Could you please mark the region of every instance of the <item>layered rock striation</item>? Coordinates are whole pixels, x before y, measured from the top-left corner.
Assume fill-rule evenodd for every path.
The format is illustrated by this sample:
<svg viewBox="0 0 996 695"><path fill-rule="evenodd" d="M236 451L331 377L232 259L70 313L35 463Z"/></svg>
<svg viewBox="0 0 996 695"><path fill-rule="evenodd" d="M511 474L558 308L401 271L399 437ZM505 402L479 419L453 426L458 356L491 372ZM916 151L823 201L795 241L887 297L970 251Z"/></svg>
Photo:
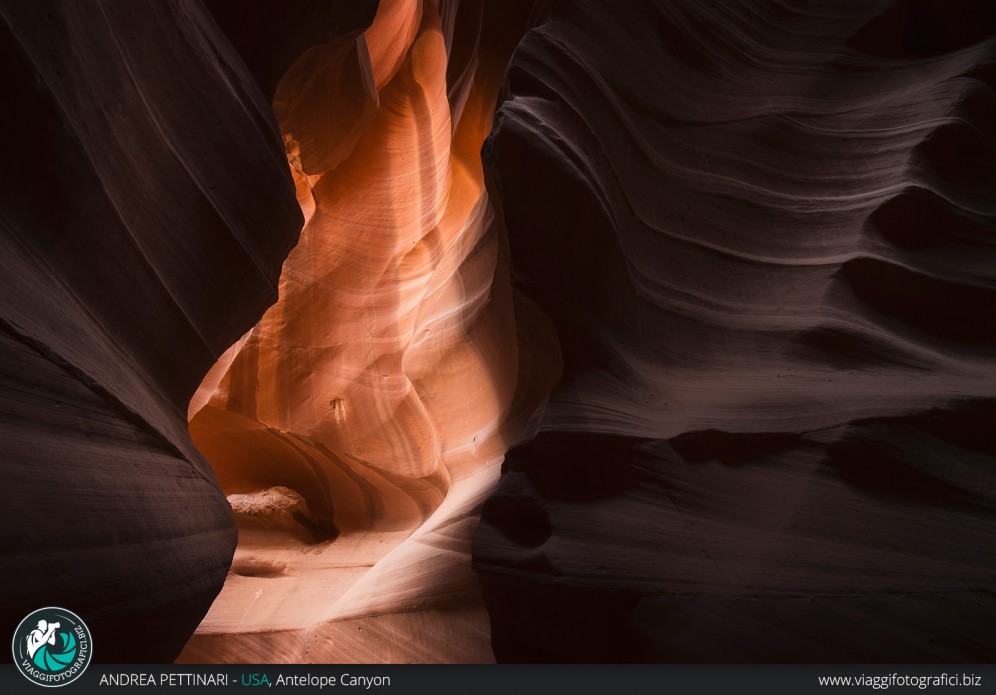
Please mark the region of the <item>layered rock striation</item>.
<svg viewBox="0 0 996 695"><path fill-rule="evenodd" d="M495 483L504 450L556 377L557 340L526 301L517 306L484 182L479 150L488 132L504 65L528 18L514 3L487 8L482 2L424 2L382 1L367 31L309 48L287 69L275 90L273 102L306 224L281 273L278 303L211 370L190 405L190 432L236 507L241 532L232 575L182 659L307 662L491 661L487 616L470 565L470 541L480 503ZM519 341L515 312L542 327Z"/></svg>
<svg viewBox="0 0 996 695"><path fill-rule="evenodd" d="M302 219L270 106L232 48L200 4L184 2L41 2L0 4L0 63L5 89L5 144L0 150L0 440L3 450L0 496L0 632L10 635L26 613L47 605L63 606L81 615L92 630L97 658L103 662L170 661L176 656L222 586L236 545L236 525L213 471L189 440L186 407L205 372L275 299L280 264L297 239Z"/></svg>
<svg viewBox="0 0 996 695"><path fill-rule="evenodd" d="M513 273L557 327L565 371L533 436L508 452L501 484L485 505L473 552L490 613L496 657L508 661L990 661L996 654L993 545L996 541L995 450L987 435L996 406L995 322L996 290L994 12L978 3L644 3L621 6L581 0L554 3L516 49L508 74L508 92L484 151L490 192L509 235Z"/></svg>
<svg viewBox="0 0 996 695"><path fill-rule="evenodd" d="M996 411L996 202L996 11L984 2L907 0L751 2L388 0L238 3L234 0L0 2L0 66L8 93L7 139L0 153L0 470L1 631L40 605L65 605L88 622L100 661L297 662L675 661L680 662L970 662L996 657L994 446L988 436Z"/></svg>

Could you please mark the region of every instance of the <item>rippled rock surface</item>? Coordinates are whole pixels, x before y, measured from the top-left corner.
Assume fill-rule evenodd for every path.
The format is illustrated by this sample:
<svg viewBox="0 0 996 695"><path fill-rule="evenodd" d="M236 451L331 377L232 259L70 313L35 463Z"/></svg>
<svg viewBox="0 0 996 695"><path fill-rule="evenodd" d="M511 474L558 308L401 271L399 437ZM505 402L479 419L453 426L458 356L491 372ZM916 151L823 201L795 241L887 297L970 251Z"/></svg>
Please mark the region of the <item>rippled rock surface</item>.
<svg viewBox="0 0 996 695"><path fill-rule="evenodd" d="M257 85L208 14L195 2L41 2L0 4L0 69L5 87L5 143L0 152L0 439L3 449L0 495L0 632L10 635L24 614L46 605L64 606L81 615L92 630L97 658L104 662L173 660L201 619L227 576L237 536L232 514L212 470L190 441L185 416L188 402L208 368L275 299L280 264L297 239L302 219L273 116Z"/></svg>
<svg viewBox="0 0 996 695"><path fill-rule="evenodd" d="M489 186L510 240L513 274L557 326L565 370L532 437L508 452L500 485L486 504L473 553L491 615L495 656L508 661L989 661L996 655L994 580L996 573L996 451L988 434L996 411L996 260L994 11L978 2L609 3L552 1L512 56L507 93L484 153Z"/></svg>

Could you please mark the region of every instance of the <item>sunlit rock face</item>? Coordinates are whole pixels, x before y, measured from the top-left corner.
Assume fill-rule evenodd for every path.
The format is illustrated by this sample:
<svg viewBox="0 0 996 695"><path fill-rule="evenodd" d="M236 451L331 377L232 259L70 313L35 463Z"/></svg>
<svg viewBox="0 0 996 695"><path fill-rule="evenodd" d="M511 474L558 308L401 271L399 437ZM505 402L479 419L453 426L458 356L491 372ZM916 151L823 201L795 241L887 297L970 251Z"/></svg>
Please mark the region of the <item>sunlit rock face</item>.
<svg viewBox="0 0 996 695"><path fill-rule="evenodd" d="M278 302L216 364L189 405L190 433L219 476L240 521L239 549L226 586L181 659L296 662L491 661L488 620L468 556L479 505L496 481L502 454L558 374L557 341L531 304L514 300L499 233L485 188L479 152L488 132L505 63L528 18L513 2L485 9L482 2L383 1L367 31L312 46L287 69L274 92L273 102L306 224L281 273ZM515 317L535 324L520 342Z"/></svg>
<svg viewBox="0 0 996 695"><path fill-rule="evenodd" d="M235 548L237 529L213 471L189 440L185 415L188 401L207 370L275 299L280 264L297 239L302 218L270 106L210 16L196 3L65 2L0 2L0 71L3 77L5 138L0 153L0 459L0 632L9 636L24 615L42 606L61 605L81 615L93 632L96 659L109 663L170 661L176 656L222 586Z"/></svg>
<svg viewBox="0 0 996 695"><path fill-rule="evenodd" d="M614 3L579 1L550 2L547 18L518 45L485 157L492 200L508 228L514 274L556 325L564 356L564 379L555 387L536 437L509 452L502 482L485 506L473 549L492 621L494 651L500 661L990 661L996 653L996 554L996 453L990 433L996 409L996 200L993 6L972 2Z"/></svg>

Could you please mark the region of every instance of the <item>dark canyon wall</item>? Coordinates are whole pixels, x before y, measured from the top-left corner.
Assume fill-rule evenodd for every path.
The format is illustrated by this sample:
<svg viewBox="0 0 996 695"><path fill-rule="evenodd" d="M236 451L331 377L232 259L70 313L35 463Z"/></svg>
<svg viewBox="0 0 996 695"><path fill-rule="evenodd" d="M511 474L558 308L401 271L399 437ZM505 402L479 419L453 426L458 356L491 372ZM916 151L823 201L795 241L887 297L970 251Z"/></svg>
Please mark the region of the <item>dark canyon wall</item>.
<svg viewBox="0 0 996 695"><path fill-rule="evenodd" d="M473 553L491 615L495 655L508 661L987 661L996 657L996 554L996 450L989 435L996 415L996 199L996 99L993 92L996 16L992 4L964 2L653 2L611 3L578 0L548 3L546 18L519 44L508 73L508 93L484 152L489 185L509 235L515 278L557 324L565 370L533 438L508 452L501 485L485 506Z"/></svg>
<svg viewBox="0 0 996 695"><path fill-rule="evenodd" d="M93 631L96 658L102 662L172 660L222 587L237 539L232 514L211 469L190 442L186 421L187 402L209 366L275 299L279 265L297 239L302 219L269 103L204 8L193 2L6 2L0 5L0 69L5 90L0 199L0 434L3 480L0 490L0 633L9 635L27 612L48 605L64 606L82 615Z"/></svg>

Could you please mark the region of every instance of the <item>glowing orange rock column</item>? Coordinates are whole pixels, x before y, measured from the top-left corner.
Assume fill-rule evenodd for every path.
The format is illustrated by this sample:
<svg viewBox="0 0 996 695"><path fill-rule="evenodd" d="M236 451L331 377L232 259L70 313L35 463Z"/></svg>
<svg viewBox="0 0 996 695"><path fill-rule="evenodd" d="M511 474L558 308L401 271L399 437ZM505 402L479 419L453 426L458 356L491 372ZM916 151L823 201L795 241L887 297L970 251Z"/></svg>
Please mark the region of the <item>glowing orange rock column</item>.
<svg viewBox="0 0 996 695"><path fill-rule="evenodd" d="M486 618L469 565L469 543L477 507L495 482L509 432L536 401L516 395L518 354L512 295L483 181L478 150L489 129L501 66L469 54L463 70L477 76L454 94L453 109L447 94L447 37L433 2L384 1L364 37L311 49L286 74L274 99L306 224L282 271L279 302L214 367L190 405L190 429L195 442L215 467L225 492L234 498L242 531L232 576L183 658L190 659L294 661L477 661L490 659ZM364 620L369 634L362 639L344 623ZM460 8L446 3L449 20ZM362 555L362 568L345 564ZM385 634L398 644L385 647Z"/></svg>

